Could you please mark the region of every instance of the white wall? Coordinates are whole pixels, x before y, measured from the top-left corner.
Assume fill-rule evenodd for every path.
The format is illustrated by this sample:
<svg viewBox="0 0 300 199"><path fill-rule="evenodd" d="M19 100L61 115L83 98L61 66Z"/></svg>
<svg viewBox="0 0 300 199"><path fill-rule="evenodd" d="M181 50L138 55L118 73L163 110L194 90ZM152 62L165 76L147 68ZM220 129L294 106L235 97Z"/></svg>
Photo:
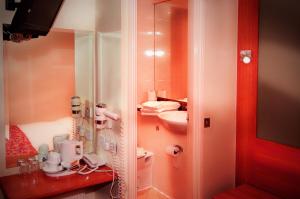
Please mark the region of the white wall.
<svg viewBox="0 0 300 199"><path fill-rule="evenodd" d="M120 31L121 29L121 0L97 0L96 3L96 14L95 12L96 18L96 31L101 32L113 32Z"/></svg>
<svg viewBox="0 0 300 199"><path fill-rule="evenodd" d="M94 90L93 81L93 70L94 62L93 64L94 58L94 34L93 32L89 32L75 31L75 87L76 95L80 96L82 100L88 100L90 104L94 99L93 94Z"/></svg>
<svg viewBox="0 0 300 199"><path fill-rule="evenodd" d="M121 33L120 35L121 27L121 0L99 0L96 4L96 32L97 37L96 44L97 81L96 86L96 101L107 104L107 109L121 115L122 109L121 105L123 100L121 94ZM120 166L121 166L123 158L123 143L121 135L121 128L120 126L122 119L121 120L112 122L112 129L102 130L98 131L97 135L98 139L97 148L97 153L107 161L108 165L112 166L118 173L119 177L122 179L122 174L117 171L122 170ZM106 141L117 143L117 152L114 156L109 152L105 151L101 145L100 137L105 137Z"/></svg>
<svg viewBox="0 0 300 199"><path fill-rule="evenodd" d="M58 15L53 25L54 28L75 29L73 30L94 30L95 28L95 16L96 8L95 10L96 0L64 0L64 2Z"/></svg>
<svg viewBox="0 0 300 199"><path fill-rule="evenodd" d="M107 108L112 111L119 114L121 113L121 104L122 100L121 91L121 38L120 34L121 28L121 0L99 0L96 4L96 20L97 42L97 74L97 100L99 102L107 104ZM120 136L120 122L113 122L113 129L105 131L98 131L98 137L105 135L107 139L111 140L118 144L118 148L120 148L121 141ZM107 160L109 165L112 165L112 155L102 149L99 142L97 151L101 156ZM120 153L116 154L120 157Z"/></svg>
<svg viewBox="0 0 300 199"><path fill-rule="evenodd" d="M99 89L97 95L98 93L97 99L98 99L104 102L109 102L110 109L116 109L113 111L120 111L121 107L121 64L120 60L121 56L120 51L121 46L120 39L120 33L116 32L117 33L98 33L98 43L99 49L97 57L100 68L97 75L99 77L98 86Z"/></svg>
<svg viewBox="0 0 300 199"><path fill-rule="evenodd" d="M211 128L204 128L203 137L203 182L203 195L205 199L212 198L212 196L229 188L234 187L235 181L236 138L236 86L237 60L236 56L237 52L237 0L210 0L205 2L205 45L204 52L205 56L204 63L204 89L203 93L204 107L204 117L211 117Z"/></svg>
<svg viewBox="0 0 300 199"><path fill-rule="evenodd" d="M97 102L105 103L110 111L120 114L121 112L121 99L122 101L121 92L121 61L120 63L121 53L120 49L121 47L120 33L97 33L98 37L98 41L97 45L99 50L97 56L99 65L98 66L98 71L97 75L98 79L97 86ZM98 139L101 136L105 136L106 138L121 145L119 137L120 131L120 126L119 122L113 122L113 130L104 130L98 131ZM105 158L109 165L112 165L112 158L111 153L106 152L100 145L102 143L98 142L97 153L103 158Z"/></svg>

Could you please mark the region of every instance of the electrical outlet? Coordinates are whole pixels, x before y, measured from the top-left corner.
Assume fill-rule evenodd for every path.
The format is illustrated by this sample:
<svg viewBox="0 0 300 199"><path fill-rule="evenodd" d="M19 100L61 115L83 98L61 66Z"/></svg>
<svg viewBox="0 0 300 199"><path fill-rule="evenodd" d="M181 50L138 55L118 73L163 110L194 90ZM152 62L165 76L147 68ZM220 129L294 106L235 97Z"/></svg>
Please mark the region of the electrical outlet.
<svg viewBox="0 0 300 199"><path fill-rule="evenodd" d="M111 142L110 145L110 152L114 154L118 153L117 152L117 144L115 142Z"/></svg>
<svg viewBox="0 0 300 199"><path fill-rule="evenodd" d="M115 154L117 153L117 145L116 143L112 141L108 141L103 138L105 137L101 137L100 139L100 143L103 149L112 153Z"/></svg>
<svg viewBox="0 0 300 199"><path fill-rule="evenodd" d="M204 118L204 128L209 128L210 126L210 118Z"/></svg>
<svg viewBox="0 0 300 199"><path fill-rule="evenodd" d="M85 108L85 117L90 118L90 108L91 107L87 106Z"/></svg>
<svg viewBox="0 0 300 199"><path fill-rule="evenodd" d="M110 151L110 143L109 142L105 142L103 146L104 146L104 150L109 151Z"/></svg>
<svg viewBox="0 0 300 199"><path fill-rule="evenodd" d="M85 135L86 139L90 141L93 140L93 132L89 130L87 130ZM100 139L101 141L101 138Z"/></svg>
<svg viewBox="0 0 300 199"><path fill-rule="evenodd" d="M98 139L99 141L100 147L101 145L103 149L104 147L105 141L105 137L102 135L100 135Z"/></svg>

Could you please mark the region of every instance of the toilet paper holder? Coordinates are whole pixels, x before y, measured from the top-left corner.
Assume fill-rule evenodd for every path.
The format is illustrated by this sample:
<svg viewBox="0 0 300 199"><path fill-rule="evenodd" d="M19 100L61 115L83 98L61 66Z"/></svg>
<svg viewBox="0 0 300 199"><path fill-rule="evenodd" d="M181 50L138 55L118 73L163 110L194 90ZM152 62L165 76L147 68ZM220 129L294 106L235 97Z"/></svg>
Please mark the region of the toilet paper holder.
<svg viewBox="0 0 300 199"><path fill-rule="evenodd" d="M172 145L167 147L166 148L166 152L169 156L170 155L174 157L177 157L179 154L183 152L183 148L179 145Z"/></svg>
<svg viewBox="0 0 300 199"><path fill-rule="evenodd" d="M175 145L173 146L177 149L173 151L175 152L173 153L177 154L183 152L183 148L179 145Z"/></svg>

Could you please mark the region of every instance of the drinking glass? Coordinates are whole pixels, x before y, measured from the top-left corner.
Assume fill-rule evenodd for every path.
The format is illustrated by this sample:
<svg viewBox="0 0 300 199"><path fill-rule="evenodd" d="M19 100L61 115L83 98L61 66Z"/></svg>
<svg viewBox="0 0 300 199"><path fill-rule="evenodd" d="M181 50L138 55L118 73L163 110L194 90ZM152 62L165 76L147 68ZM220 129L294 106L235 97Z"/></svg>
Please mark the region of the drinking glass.
<svg viewBox="0 0 300 199"><path fill-rule="evenodd" d="M39 163L36 159L32 161L31 162L30 166L31 170L31 173L33 180L32 182L35 184L39 183L38 182L39 172L38 173L39 169Z"/></svg>
<svg viewBox="0 0 300 199"><path fill-rule="evenodd" d="M29 172L29 165L26 161L22 161L20 162L19 171L20 175L24 176L28 174Z"/></svg>

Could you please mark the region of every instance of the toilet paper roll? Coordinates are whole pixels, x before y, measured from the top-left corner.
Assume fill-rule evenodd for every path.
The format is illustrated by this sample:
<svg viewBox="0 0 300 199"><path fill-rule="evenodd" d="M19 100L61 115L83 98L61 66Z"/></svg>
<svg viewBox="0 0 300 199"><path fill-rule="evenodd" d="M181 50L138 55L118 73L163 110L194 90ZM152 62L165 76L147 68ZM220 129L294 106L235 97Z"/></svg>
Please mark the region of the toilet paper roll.
<svg viewBox="0 0 300 199"><path fill-rule="evenodd" d="M177 146L169 146L167 147L166 148L166 153L171 156L176 157L180 155L181 151L181 149Z"/></svg>

